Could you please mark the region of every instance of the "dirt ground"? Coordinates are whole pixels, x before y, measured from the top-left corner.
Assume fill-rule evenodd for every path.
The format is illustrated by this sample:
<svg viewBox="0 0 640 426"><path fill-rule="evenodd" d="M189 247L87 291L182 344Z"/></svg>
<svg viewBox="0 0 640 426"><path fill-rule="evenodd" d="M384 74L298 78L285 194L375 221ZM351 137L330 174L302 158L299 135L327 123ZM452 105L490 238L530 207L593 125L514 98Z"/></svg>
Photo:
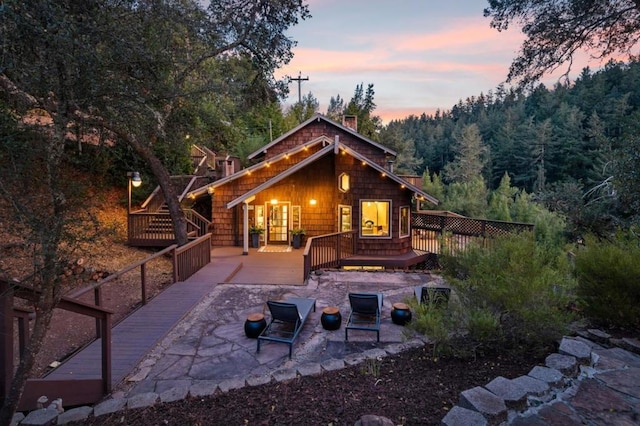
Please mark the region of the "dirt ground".
<svg viewBox="0 0 640 426"><path fill-rule="evenodd" d="M394 356L315 376L301 377L288 382L241 388L209 397L191 398L171 403L159 404L143 409L125 411L82 421L84 425L328 425L353 425L362 415L373 414L389 418L397 425L437 425L459 399L460 392L478 385L486 384L497 376L512 378L525 374L541 360L529 358L504 358L494 355L475 360L433 359L430 347L409 350Z"/></svg>

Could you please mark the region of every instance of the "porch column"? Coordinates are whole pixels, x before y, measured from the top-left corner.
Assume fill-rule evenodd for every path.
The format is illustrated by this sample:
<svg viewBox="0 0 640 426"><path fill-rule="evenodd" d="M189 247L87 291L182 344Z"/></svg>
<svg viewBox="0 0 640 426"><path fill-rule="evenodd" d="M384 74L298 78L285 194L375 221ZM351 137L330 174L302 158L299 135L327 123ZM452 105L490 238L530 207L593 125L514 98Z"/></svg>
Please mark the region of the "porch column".
<svg viewBox="0 0 640 426"><path fill-rule="evenodd" d="M243 211L243 255L248 255L249 241L249 217L248 213L249 209L248 206L248 202L245 200L242 205Z"/></svg>

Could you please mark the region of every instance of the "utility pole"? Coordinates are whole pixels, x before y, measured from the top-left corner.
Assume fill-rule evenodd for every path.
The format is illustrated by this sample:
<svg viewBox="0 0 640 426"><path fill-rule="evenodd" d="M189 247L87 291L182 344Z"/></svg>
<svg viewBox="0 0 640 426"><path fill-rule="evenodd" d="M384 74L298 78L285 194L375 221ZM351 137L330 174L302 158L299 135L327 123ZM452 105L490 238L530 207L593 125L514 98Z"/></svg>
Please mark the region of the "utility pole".
<svg viewBox="0 0 640 426"><path fill-rule="evenodd" d="M304 81L308 81L309 79L309 77L303 78L301 76L301 72L299 72L299 76L296 78L289 77L289 80L292 81L297 81L298 85L298 91L299 99L299 103L301 103L301 82Z"/></svg>

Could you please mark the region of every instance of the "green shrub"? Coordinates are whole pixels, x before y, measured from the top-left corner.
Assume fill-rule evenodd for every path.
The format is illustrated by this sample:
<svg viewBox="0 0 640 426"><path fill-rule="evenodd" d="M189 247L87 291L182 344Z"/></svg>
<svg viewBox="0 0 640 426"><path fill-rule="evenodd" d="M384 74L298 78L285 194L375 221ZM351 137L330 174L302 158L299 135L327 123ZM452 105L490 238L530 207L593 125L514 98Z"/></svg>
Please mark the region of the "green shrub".
<svg viewBox="0 0 640 426"><path fill-rule="evenodd" d="M466 319L466 324L469 338L477 342L489 342L497 340L500 333L500 324L499 317L488 309L486 308L475 307L470 310Z"/></svg>
<svg viewBox="0 0 640 426"><path fill-rule="evenodd" d="M461 319L456 325L461 328L448 330L459 334L466 334L469 339L486 348L524 350L545 349L566 332L569 324L574 319L572 313L566 308L573 295L575 284L567 258L557 246L536 243L531 233L515 236L508 236L492 241L490 249L471 245L466 252L455 257L443 256L441 262L444 267L445 276L457 295Z"/></svg>
<svg viewBox="0 0 640 426"><path fill-rule="evenodd" d="M576 251L575 262L580 306L588 318L599 324L608 326L640 328L640 246L638 238L632 235L620 235L609 241L599 240L592 236L585 238L585 246Z"/></svg>

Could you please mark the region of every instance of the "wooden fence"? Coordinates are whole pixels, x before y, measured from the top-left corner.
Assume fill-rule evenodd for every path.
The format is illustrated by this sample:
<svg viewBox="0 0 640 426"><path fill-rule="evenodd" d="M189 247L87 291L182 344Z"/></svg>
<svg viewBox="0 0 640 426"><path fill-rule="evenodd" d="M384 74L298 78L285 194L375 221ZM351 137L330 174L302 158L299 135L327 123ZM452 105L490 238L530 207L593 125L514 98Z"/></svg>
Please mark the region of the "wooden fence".
<svg viewBox="0 0 640 426"><path fill-rule="evenodd" d="M412 247L417 250L440 254L445 253L451 255L459 252L469 246L473 242L477 242L485 247L489 247L491 241L494 237L529 231L533 231L535 225L531 224L469 218L455 215L420 213L413 212L411 218L412 240Z"/></svg>

